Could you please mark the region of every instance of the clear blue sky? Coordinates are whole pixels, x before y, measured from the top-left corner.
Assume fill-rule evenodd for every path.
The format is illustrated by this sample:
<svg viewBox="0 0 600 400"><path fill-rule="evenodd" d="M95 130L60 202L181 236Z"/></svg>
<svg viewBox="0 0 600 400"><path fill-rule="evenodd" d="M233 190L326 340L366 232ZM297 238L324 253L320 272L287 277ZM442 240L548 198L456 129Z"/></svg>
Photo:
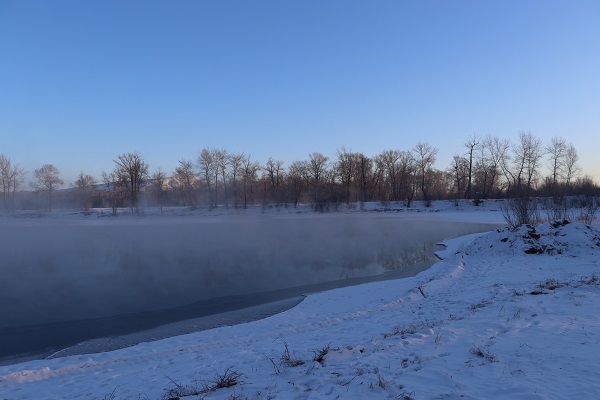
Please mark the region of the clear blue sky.
<svg viewBox="0 0 600 400"><path fill-rule="evenodd" d="M409 150L419 140L439 147L438 168L447 168L453 155L465 151L463 144L471 135L491 134L516 140L519 130L531 131L548 143L553 136L562 136L577 146L585 172L600 179L600 1L377 1L302 1L260 0L220 1L0 0L0 151L30 171L50 162L59 168L67 185L80 170L100 178L101 171L113 169L113 160L119 153L139 151L154 171L158 166L171 173L180 159L195 159L203 147L216 147L249 154L261 163L271 156L287 163L306 158L316 150L332 157L341 146L373 156L385 149Z"/></svg>

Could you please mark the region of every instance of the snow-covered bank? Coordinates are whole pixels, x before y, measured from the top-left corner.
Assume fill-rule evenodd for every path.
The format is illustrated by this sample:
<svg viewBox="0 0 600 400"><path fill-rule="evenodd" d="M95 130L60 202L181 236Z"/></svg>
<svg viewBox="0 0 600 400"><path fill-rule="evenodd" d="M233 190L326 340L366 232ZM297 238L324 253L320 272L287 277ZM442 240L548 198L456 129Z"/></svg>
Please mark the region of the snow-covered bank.
<svg viewBox="0 0 600 400"><path fill-rule="evenodd" d="M295 308L259 321L180 336L113 352L24 363L0 368L0 397L8 399L58 399L69 398L160 399L194 393L210 399L323 398L462 398L469 399L492 398L598 398L600 394L600 371L596 365L600 350L600 322L597 317L597 305L600 300L599 264L600 232L597 228L574 223L565 225L543 225L534 229L525 227L515 232L502 230L448 241L440 262L414 278L373 283L328 291L310 296ZM230 388L218 388L218 377L229 378Z"/></svg>
<svg viewBox="0 0 600 400"><path fill-rule="evenodd" d="M134 213L130 208L118 208L115 216L110 208L95 208L85 211L78 209L55 210L51 212L40 210L28 210L18 211L14 214L6 215L0 214L0 221L13 219L30 220L59 219L63 223L70 221L84 221L92 222L100 220L113 220L121 221L129 219L140 220L153 218L178 217L182 218L209 217L213 218L220 217L242 216L251 217L274 216L281 218L300 215L322 215L380 213L390 215L398 214L412 218L454 220L464 222L471 221L478 222L505 223L501 210L504 200L488 200L480 202L476 207L472 201L460 199L461 200L443 200L433 201L428 205L421 201L414 201L409 208L402 202L373 202L329 205L324 213L315 212L313 207L309 204L300 204L296 207L289 205L254 205L247 208L237 208L220 206L216 208L200 207L196 208L185 207L141 208L138 214Z"/></svg>

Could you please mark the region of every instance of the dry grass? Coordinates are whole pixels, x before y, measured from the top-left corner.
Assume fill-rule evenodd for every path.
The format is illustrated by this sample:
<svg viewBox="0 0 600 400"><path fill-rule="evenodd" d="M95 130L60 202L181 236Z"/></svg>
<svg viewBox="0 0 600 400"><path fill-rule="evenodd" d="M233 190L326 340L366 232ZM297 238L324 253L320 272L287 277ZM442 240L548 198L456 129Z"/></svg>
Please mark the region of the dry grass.
<svg viewBox="0 0 600 400"><path fill-rule="evenodd" d="M496 356L495 355L479 346L470 349L470 353L480 358L482 358L490 362L496 362L498 361Z"/></svg>
<svg viewBox="0 0 600 400"><path fill-rule="evenodd" d="M320 350L313 350L313 354L314 354L313 358L313 362L318 362L319 364L323 364L325 356L327 355L330 349L330 345L328 343L328 345L324 347Z"/></svg>

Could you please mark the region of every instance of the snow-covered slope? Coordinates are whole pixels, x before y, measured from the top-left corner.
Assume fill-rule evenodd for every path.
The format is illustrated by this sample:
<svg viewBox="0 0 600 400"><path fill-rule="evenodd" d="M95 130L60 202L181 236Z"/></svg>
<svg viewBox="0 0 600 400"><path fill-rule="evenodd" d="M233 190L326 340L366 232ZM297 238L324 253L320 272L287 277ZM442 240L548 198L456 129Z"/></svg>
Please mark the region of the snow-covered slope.
<svg viewBox="0 0 600 400"><path fill-rule="evenodd" d="M522 228L513 232L506 229L450 240L439 254L444 259L414 278L361 285L311 295L295 308L259 321L190 334L108 353L61 358L0 367L0 399L159 399L163 398L256 399L384 398L423 399L438 398L455 399L509 398L524 399L600 398L600 321L596 315L600 298L600 229L573 222Z"/></svg>

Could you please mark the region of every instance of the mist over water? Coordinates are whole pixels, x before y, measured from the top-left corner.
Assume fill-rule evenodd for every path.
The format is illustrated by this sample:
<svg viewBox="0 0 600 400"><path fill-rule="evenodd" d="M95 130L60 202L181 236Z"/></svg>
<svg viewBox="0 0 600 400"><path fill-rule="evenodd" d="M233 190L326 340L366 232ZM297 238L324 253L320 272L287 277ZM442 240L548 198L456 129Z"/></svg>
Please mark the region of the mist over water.
<svg viewBox="0 0 600 400"><path fill-rule="evenodd" d="M425 221L409 221L399 218L368 215L303 215L286 217L244 216L185 218L159 218L80 220L3 220L0 235L0 329L61 321L87 319L175 307L217 297L260 292L354 277L376 275L422 261L431 256L431 245L443 239L477 231L489 230L491 225Z"/></svg>

